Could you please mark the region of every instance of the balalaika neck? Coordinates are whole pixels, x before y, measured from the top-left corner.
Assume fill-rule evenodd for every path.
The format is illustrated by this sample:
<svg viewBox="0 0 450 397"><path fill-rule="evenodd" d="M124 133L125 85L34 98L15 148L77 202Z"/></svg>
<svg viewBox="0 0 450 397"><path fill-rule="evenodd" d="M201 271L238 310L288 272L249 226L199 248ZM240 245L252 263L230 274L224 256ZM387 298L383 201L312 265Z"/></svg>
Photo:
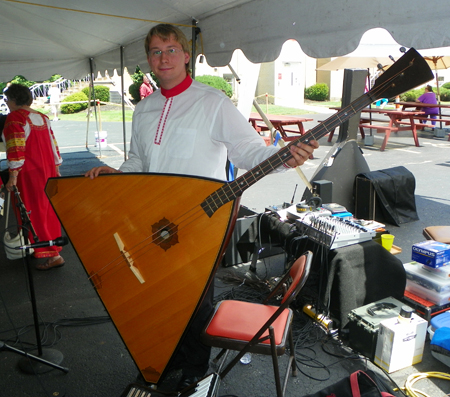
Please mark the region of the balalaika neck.
<svg viewBox="0 0 450 397"><path fill-rule="evenodd" d="M358 112L374 101L369 92L368 92L337 113L315 127L299 138L291 142L273 155L250 170L235 180L224 185L209 196L202 202L201 206L206 213L211 217L217 209L226 203L233 200L242 195L245 190L271 172L285 163L292 158L289 147L300 142L307 142L311 139L318 140L352 117Z"/></svg>

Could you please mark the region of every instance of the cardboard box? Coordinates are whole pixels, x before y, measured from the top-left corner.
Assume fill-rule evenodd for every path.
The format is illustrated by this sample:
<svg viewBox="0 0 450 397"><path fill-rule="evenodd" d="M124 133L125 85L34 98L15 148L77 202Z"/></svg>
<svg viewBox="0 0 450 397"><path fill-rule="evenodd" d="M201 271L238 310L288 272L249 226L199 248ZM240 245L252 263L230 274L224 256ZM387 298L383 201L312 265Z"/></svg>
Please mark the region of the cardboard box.
<svg viewBox="0 0 450 397"><path fill-rule="evenodd" d="M422 361L428 323L423 319L414 313L409 322L401 322L397 317L381 321L374 363L389 373L414 365Z"/></svg>
<svg viewBox="0 0 450 397"><path fill-rule="evenodd" d="M426 265L432 267L440 267L450 261L450 245L439 242L432 240L428 240L423 242L414 244L412 247L412 260Z"/></svg>

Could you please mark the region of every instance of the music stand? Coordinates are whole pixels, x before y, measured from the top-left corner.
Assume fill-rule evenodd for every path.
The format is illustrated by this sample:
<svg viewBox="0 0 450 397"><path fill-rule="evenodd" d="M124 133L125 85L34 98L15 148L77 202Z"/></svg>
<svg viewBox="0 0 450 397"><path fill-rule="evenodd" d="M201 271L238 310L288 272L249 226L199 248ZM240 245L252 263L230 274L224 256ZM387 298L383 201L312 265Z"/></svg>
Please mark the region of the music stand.
<svg viewBox="0 0 450 397"><path fill-rule="evenodd" d="M12 347L1 341L0 342L0 350L9 350L24 356L19 362L19 367L23 372L31 374L39 374L51 371L54 368L61 370L66 373L70 370L59 365L63 359L62 353L55 349L43 349L41 341L35 294L34 283L31 270L31 257L30 250L27 246L25 250L25 257L30 294L30 298L32 306L34 325L36 335L37 351L37 356L28 353ZM24 246L28 245L29 241L28 236L28 231L32 232L35 243L39 241L20 195L15 185L14 190L18 203L17 205L19 209L22 222Z"/></svg>

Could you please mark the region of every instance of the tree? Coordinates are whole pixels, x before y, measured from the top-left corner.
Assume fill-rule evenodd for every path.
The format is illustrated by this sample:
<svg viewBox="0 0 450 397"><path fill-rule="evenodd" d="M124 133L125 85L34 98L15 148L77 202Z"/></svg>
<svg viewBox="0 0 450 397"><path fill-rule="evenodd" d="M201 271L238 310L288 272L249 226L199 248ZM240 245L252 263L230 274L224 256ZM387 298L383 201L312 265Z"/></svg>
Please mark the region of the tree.
<svg viewBox="0 0 450 397"><path fill-rule="evenodd" d="M202 76L198 76L194 79L199 82L203 83L218 89L222 91L229 97L231 97L233 93L230 84L228 84L226 80L221 77L217 76L208 75L204 75Z"/></svg>

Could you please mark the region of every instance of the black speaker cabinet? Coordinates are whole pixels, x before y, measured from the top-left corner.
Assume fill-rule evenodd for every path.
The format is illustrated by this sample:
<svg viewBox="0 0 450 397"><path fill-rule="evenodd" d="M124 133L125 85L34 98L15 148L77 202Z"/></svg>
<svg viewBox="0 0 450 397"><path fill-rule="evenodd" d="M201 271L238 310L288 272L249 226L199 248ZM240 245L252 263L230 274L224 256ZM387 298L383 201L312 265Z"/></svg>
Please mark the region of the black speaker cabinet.
<svg viewBox="0 0 450 397"><path fill-rule="evenodd" d="M258 216L258 214L244 206L240 206L235 226L228 246L226 250L225 255L221 264L225 267L231 266L242 263L243 261L237 249L237 244L242 236L256 220Z"/></svg>
<svg viewBox="0 0 450 397"><path fill-rule="evenodd" d="M271 232L267 221L261 225L261 219L266 214L259 214L248 209L247 207L241 206L239 211L234 230L222 261L222 266L226 267L233 266L238 264L250 262L255 254L255 249L259 246L258 258L260 259L284 253L284 249L274 241L276 237L269 236ZM281 233L279 229L277 235Z"/></svg>
<svg viewBox="0 0 450 397"><path fill-rule="evenodd" d="M371 181L365 177L361 176L357 176L355 184L355 217L358 219L375 220L376 198L376 191Z"/></svg>
<svg viewBox="0 0 450 397"><path fill-rule="evenodd" d="M374 220L392 225L399 226L404 223L418 220L415 201L415 179L413 174L403 166L399 166L391 168L364 173L357 175L355 181L355 216L360 219Z"/></svg>

